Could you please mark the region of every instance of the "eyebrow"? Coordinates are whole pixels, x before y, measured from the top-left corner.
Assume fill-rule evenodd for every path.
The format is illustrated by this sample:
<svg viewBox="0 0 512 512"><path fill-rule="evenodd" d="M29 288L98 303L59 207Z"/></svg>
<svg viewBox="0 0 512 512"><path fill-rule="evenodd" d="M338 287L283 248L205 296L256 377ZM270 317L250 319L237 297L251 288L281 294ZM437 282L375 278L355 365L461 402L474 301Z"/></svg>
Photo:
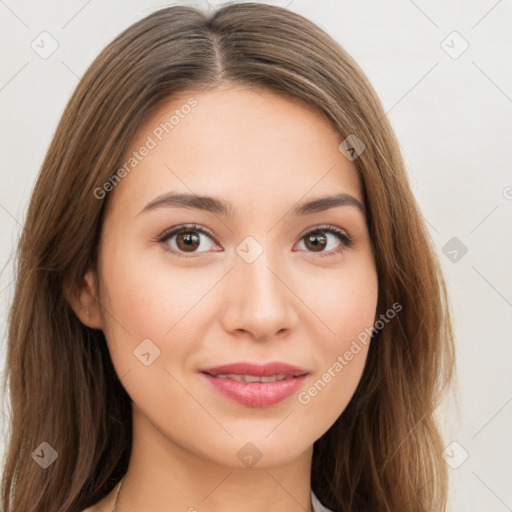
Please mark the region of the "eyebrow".
<svg viewBox="0 0 512 512"><path fill-rule="evenodd" d="M179 193L168 192L159 196L147 204L138 214L159 208L164 208L181 207L201 210L231 217L236 216L237 211L232 204L224 200L209 196L201 196L193 194ZM332 208L342 206L353 206L365 214L365 209L362 203L354 197L345 193L341 193L336 195L321 197L295 206L292 210L293 215L300 216L322 211Z"/></svg>

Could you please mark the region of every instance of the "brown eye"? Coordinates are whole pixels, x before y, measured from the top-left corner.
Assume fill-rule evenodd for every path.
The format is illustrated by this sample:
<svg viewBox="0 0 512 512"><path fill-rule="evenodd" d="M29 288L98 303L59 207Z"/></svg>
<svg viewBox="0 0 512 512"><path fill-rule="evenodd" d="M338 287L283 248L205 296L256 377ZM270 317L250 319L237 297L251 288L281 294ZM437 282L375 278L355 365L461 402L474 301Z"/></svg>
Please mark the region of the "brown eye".
<svg viewBox="0 0 512 512"><path fill-rule="evenodd" d="M176 244L180 250L187 251L185 252L190 252L196 249L200 244L200 238L195 233L191 231L186 231L188 232L183 232L179 233L176 237Z"/></svg>
<svg viewBox="0 0 512 512"><path fill-rule="evenodd" d="M308 248L314 251L322 251L327 244L327 238L324 236L316 234L311 234L305 237L305 243Z"/></svg>
<svg viewBox="0 0 512 512"><path fill-rule="evenodd" d="M305 248L306 252L316 253L316 255L322 257L335 255L341 253L344 249L352 247L354 243L354 241L345 230L331 225L327 225L325 226L320 226L304 235L301 239L299 245L303 243Z"/></svg>
<svg viewBox="0 0 512 512"><path fill-rule="evenodd" d="M187 253L191 255L211 251L216 245L212 237L204 228L196 227L196 225L190 225L188 226L180 226L167 231L158 238L158 241L163 244L166 250L180 255Z"/></svg>

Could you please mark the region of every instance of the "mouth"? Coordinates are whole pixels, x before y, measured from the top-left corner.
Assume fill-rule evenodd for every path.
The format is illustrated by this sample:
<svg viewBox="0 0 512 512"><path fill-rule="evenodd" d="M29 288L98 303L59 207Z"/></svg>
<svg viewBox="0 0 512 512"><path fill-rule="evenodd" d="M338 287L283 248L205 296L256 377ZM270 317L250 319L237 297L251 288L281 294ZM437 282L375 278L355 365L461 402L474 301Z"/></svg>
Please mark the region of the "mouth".
<svg viewBox="0 0 512 512"><path fill-rule="evenodd" d="M250 407L267 407L278 403L287 398L299 389L310 372L302 368L279 362L275 362L262 365L257 365L250 363L236 363L205 369L200 371L212 386L224 396Z"/></svg>
<svg viewBox="0 0 512 512"><path fill-rule="evenodd" d="M211 367L200 370L203 373L216 377L224 378L239 377L257 378L270 377L280 380L291 377L298 377L310 372L303 368L279 361L275 361L263 364L258 364L247 362L240 362L225 364L219 366ZM249 382L259 382L253 380Z"/></svg>
<svg viewBox="0 0 512 512"><path fill-rule="evenodd" d="M203 372L212 377L223 379L230 379L242 382L249 383L267 383L280 381L292 379L300 377L300 375L295 376L291 376L283 374L274 375L268 376L261 376L241 374L212 374L205 372Z"/></svg>

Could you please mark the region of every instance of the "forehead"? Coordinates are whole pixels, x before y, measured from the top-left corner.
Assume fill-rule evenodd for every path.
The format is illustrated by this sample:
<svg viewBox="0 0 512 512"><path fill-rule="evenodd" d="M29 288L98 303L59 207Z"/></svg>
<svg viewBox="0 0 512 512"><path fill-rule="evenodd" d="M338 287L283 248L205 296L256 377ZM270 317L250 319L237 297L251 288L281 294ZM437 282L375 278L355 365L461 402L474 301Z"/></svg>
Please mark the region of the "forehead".
<svg viewBox="0 0 512 512"><path fill-rule="evenodd" d="M242 202L255 208L263 202L267 205L274 199L278 202L297 200L306 195L320 195L336 191L349 193L362 202L361 185L355 166L337 149L342 138L324 117L312 107L294 98L284 96L265 89L226 85L210 91L185 91L160 104L140 127L124 158L125 176L115 187L109 200L113 207L139 211L150 199L169 191L174 191L230 197L232 203Z"/></svg>

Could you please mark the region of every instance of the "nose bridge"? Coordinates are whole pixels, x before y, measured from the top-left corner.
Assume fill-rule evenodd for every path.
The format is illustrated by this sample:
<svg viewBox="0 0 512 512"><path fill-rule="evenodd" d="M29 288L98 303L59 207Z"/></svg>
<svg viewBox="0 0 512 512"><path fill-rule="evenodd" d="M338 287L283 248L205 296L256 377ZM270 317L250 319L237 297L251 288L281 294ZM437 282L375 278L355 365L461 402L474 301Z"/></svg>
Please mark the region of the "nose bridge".
<svg viewBox="0 0 512 512"><path fill-rule="evenodd" d="M233 269L231 273L231 281L232 291L228 294L229 298L225 319L227 329L249 331L257 338L267 338L283 330L287 330L293 327L297 318L294 310L293 295L281 280L286 281L285 276L280 277L276 268L282 268L272 256L272 252L261 243L257 246L253 240L246 240L239 245Z"/></svg>

